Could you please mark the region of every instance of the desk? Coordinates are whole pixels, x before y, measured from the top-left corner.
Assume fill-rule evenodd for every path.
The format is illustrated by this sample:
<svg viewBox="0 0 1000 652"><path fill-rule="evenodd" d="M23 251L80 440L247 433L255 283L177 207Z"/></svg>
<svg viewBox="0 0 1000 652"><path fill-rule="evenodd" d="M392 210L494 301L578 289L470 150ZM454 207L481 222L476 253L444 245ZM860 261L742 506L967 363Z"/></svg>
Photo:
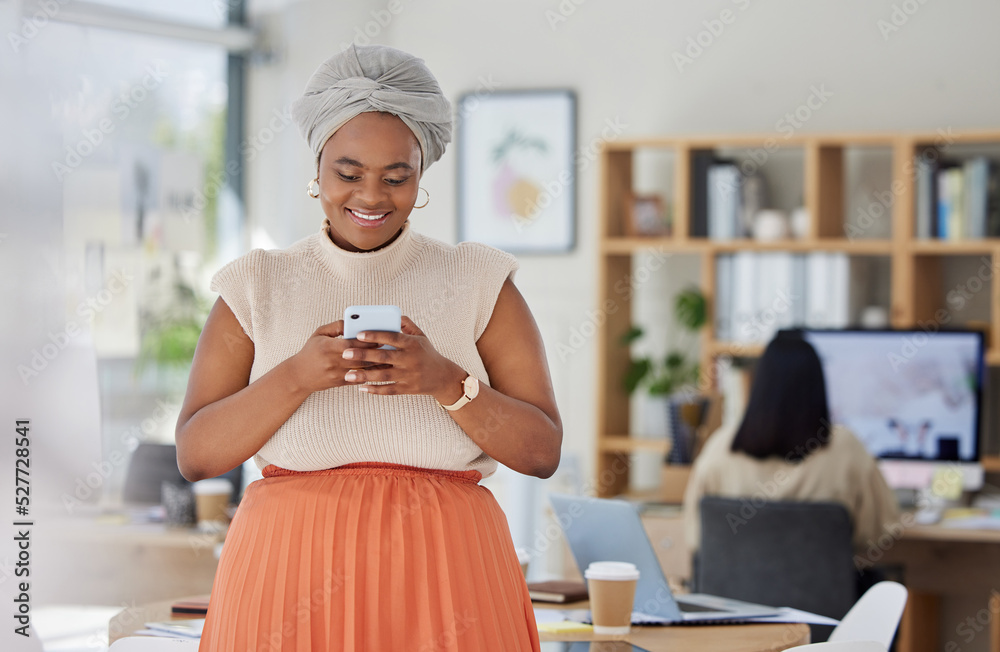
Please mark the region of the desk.
<svg viewBox="0 0 1000 652"><path fill-rule="evenodd" d="M992 592L1000 591L1000 530L965 530L934 526L913 525L903 530L899 539L886 546L880 564L897 564L903 567L904 581L910 593L898 636L899 652L921 652L935 650L954 652L988 649L992 652L1000 652L1000 594L991 601ZM980 621L969 624L966 619L978 617ZM949 603L957 604L956 608L949 609ZM964 604L958 605L959 599L964 599Z"/></svg>
<svg viewBox="0 0 1000 652"><path fill-rule="evenodd" d="M33 583L33 599L39 603L62 604L105 605L141 604L177 595L210 592L218 563L213 550L223 535L204 534L188 528L169 528L160 523L103 522L92 516L39 519L37 526L37 547L32 550L37 560L32 569L38 581Z"/></svg>
<svg viewBox="0 0 1000 652"><path fill-rule="evenodd" d="M556 636L545 633L539 634L542 641L569 640L627 640L652 652L684 650L697 650L701 652L771 652L809 643L809 627L802 624L760 624L754 625L694 626L686 627L636 627L628 637L600 637L577 634ZM109 627L109 643L113 642L143 628L143 622L171 620L170 608L175 599L125 609L110 620ZM565 608L586 608L586 602L565 606ZM175 618L192 618L186 615ZM205 596L193 596L186 599ZM553 605L544 605L547 609Z"/></svg>

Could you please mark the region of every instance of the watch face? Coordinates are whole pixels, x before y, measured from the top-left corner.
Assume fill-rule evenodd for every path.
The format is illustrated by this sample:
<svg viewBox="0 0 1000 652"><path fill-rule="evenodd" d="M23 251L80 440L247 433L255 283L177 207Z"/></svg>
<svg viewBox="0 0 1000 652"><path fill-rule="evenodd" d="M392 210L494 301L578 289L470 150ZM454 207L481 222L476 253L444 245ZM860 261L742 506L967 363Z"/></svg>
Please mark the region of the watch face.
<svg viewBox="0 0 1000 652"><path fill-rule="evenodd" d="M479 390L479 383L478 379L471 375L466 378L463 384L464 388L464 392L466 396L471 399L477 397Z"/></svg>

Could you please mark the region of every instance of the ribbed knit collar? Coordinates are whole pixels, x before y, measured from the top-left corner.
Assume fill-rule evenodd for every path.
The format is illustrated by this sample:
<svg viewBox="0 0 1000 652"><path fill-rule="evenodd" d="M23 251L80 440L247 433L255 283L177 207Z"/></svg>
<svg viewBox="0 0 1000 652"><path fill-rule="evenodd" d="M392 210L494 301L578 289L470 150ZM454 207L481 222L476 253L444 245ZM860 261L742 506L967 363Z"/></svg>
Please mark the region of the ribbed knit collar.
<svg viewBox="0 0 1000 652"><path fill-rule="evenodd" d="M407 220L395 240L382 248L368 252L351 252L343 249L334 243L327 234L325 222L315 237L317 244L315 248L316 254L332 274L340 280L350 283L364 282L378 284L392 280L415 261L419 254L420 247L410 228Z"/></svg>

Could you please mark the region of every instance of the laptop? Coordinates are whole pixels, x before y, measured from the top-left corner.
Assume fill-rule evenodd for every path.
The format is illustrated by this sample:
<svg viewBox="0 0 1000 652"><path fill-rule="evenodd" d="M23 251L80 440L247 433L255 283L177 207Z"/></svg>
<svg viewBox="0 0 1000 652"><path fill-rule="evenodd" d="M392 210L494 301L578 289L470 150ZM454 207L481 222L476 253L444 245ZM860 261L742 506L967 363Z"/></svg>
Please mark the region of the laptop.
<svg viewBox="0 0 1000 652"><path fill-rule="evenodd" d="M636 508L626 501L554 494L549 497L581 574L593 561L620 561L633 563L640 572L633 609L636 612L662 619L668 624L683 624L735 622L757 617L778 615L779 610L773 607L703 594L673 595Z"/></svg>

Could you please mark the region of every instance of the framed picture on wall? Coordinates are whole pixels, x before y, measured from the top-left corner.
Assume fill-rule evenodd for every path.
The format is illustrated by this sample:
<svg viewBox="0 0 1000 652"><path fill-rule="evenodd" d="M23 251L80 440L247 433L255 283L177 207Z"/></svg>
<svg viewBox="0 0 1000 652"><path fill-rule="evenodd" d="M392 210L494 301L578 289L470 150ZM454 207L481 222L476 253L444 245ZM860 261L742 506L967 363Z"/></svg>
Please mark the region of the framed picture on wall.
<svg viewBox="0 0 1000 652"><path fill-rule="evenodd" d="M513 253L566 253L575 247L576 179L575 161L576 139L576 100L573 91L556 89L464 94L459 98L457 143L458 155L458 239L485 243Z"/></svg>

